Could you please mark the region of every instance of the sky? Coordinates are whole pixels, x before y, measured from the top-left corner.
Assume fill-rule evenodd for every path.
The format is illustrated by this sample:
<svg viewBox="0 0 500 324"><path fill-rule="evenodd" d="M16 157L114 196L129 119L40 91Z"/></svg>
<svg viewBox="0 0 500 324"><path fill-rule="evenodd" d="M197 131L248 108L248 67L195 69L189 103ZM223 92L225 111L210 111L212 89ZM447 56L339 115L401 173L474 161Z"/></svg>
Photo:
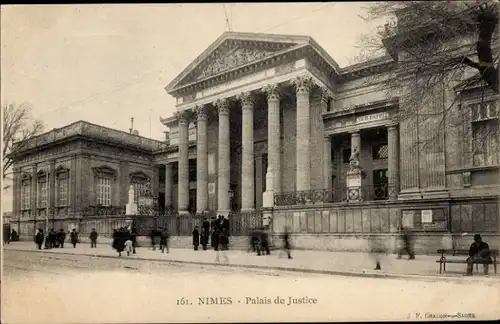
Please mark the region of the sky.
<svg viewBox="0 0 500 324"><path fill-rule="evenodd" d="M175 110L175 100L165 92L164 87L224 32L230 27L234 32L263 32L312 36L343 68L362 50L357 45L360 36L374 29L376 24L362 20L364 2L312 3L172 4L154 4L1 6L1 102L29 102L33 108L33 116L44 121L46 131L82 120L126 131L130 128L130 118L134 117L134 127L141 135L161 140L167 128L159 122L160 117L170 117ZM10 210L11 199L2 199L5 210Z"/></svg>

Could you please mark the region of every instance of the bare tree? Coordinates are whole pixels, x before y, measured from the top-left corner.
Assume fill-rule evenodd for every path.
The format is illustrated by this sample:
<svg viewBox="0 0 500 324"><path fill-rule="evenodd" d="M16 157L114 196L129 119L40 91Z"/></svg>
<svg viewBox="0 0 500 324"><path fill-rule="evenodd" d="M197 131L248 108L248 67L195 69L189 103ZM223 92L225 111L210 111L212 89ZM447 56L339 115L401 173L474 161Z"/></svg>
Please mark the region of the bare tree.
<svg viewBox="0 0 500 324"><path fill-rule="evenodd" d="M11 168L14 162L13 157L16 153L23 149L26 143L35 136L39 135L44 129L43 123L39 120L33 118L32 113L32 109L30 105L26 103L19 104L11 103L7 103L2 106L3 112L3 149L3 164L2 169L4 184L4 189L8 189L11 185L5 184L5 180L11 180L12 171Z"/></svg>
<svg viewBox="0 0 500 324"><path fill-rule="evenodd" d="M497 1L484 0L480 1L409 1L379 2L370 3L365 7L366 17L361 18L372 21L383 21L377 29L361 37L360 44L365 54L384 53L389 54L396 62L396 68L389 76L378 75L373 78L380 80L389 97L399 98L400 109L398 114L400 119L424 125L426 130L424 147L432 140L443 137L444 123L448 123L447 129L460 130L461 134L472 131L463 129L470 114L470 106L461 105L462 94L461 90L479 84L483 97L496 98L499 92L498 20L499 8ZM488 138L497 134L483 134Z"/></svg>

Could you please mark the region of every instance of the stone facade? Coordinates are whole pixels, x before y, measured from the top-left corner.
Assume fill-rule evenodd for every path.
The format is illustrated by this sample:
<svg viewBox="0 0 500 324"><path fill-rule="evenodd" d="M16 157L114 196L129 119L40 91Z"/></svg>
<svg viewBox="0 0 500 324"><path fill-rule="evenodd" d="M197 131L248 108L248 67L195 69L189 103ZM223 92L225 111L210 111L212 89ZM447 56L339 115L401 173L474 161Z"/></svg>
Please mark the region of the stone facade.
<svg viewBox="0 0 500 324"><path fill-rule="evenodd" d="M434 117L423 120L418 117L403 119L396 118L404 105L399 98L388 97L382 81L394 75L395 61L390 56L342 68L310 37L229 32L224 34L164 89L177 100L177 113L160 121L169 128L168 142L161 142L81 122L45 134L36 139L15 163L14 200L14 217L32 227L47 215L65 215L69 219L78 219L83 209L96 203L96 175L103 173L113 181L111 205L123 207L126 202L127 188L131 175L139 173L151 181L153 193L159 198L160 205L183 214L210 212L226 215L243 211L263 210L263 192L272 189L275 197L272 226L274 232L279 234L287 225L294 234L299 247L348 250L365 249L375 240L386 247L395 248L390 238L404 225L412 227L419 233L418 250L430 251L441 246L442 239L463 232L480 232L498 239L500 212L497 201L500 187L499 158L473 149L472 123L484 121L466 113L464 126L457 129L446 117L443 131L436 133L445 105L456 100L454 89L434 89L435 93L421 108ZM35 189L41 177L48 177L49 208L38 208L36 190L32 192L29 212L21 208L23 184L30 183ZM70 176L68 205L53 211L58 170ZM362 172L358 190L362 196L361 202L350 201L352 183L347 186L347 173L358 167ZM478 104L478 88L460 92L460 104L449 111L458 115L462 106ZM266 188L266 174L269 170L274 188ZM419 144L432 136L437 140L424 147ZM422 214L433 216L422 225ZM500 113L498 109L487 118L496 119Z"/></svg>

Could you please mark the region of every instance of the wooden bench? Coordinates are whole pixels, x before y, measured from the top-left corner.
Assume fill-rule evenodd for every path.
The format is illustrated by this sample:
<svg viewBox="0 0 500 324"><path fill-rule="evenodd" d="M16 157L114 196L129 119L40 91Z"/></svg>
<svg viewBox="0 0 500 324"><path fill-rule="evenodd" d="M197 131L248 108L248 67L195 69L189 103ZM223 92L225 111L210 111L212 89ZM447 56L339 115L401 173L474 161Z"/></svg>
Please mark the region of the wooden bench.
<svg viewBox="0 0 500 324"><path fill-rule="evenodd" d="M469 250L459 249L439 249L436 253L441 254L441 258L435 262L440 264L440 268L439 273L446 272L446 263L466 264L468 260L466 260L469 256ZM498 250L490 250L492 262L486 264L493 264L494 269L494 273L497 274L497 264L500 264L497 260ZM480 264L485 264L485 261L474 261L473 264L476 264L476 270L478 270ZM445 255L452 256L460 256L462 259L447 259Z"/></svg>

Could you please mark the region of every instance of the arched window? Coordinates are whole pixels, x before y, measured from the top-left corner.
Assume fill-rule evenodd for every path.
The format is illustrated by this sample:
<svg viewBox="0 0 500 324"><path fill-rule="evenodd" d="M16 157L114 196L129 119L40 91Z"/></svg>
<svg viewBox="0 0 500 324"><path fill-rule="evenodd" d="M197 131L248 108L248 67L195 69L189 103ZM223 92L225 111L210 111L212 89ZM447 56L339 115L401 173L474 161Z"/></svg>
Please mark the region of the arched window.
<svg viewBox="0 0 500 324"><path fill-rule="evenodd" d="M21 177L21 210L30 210L31 206L31 177L28 173L24 173Z"/></svg>
<svg viewBox="0 0 500 324"><path fill-rule="evenodd" d="M37 204L37 208L47 208L48 186L48 174L44 171L42 170L37 173L38 191L37 197L38 199Z"/></svg>

